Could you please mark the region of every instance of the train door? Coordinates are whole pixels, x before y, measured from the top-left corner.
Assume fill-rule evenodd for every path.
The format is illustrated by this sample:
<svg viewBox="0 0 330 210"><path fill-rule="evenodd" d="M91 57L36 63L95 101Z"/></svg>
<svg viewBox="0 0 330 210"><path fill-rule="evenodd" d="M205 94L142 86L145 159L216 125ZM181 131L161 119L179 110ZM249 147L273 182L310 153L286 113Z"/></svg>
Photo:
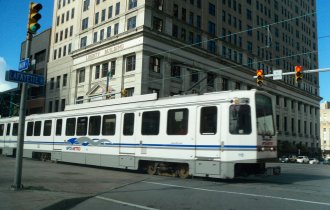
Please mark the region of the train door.
<svg viewBox="0 0 330 210"><path fill-rule="evenodd" d="M55 119L54 122L53 129L54 131L52 136L53 146L53 150L62 150L63 146L64 145L66 141L64 131L63 124L64 126L63 119Z"/></svg>
<svg viewBox="0 0 330 210"><path fill-rule="evenodd" d="M201 159L219 159L220 157L221 144L220 133L220 111L219 106L202 106L197 108L196 131L196 158Z"/></svg>
<svg viewBox="0 0 330 210"><path fill-rule="evenodd" d="M129 154L135 154L136 140L135 142L136 135L135 131L136 133L135 125L137 120L134 118L136 118L135 113L131 112L132 113L123 113L121 117L121 126L119 147L119 151L120 153Z"/></svg>
<svg viewBox="0 0 330 210"><path fill-rule="evenodd" d="M4 136L5 132L5 124L0 124L0 148L3 148L4 146L5 138L5 134Z"/></svg>

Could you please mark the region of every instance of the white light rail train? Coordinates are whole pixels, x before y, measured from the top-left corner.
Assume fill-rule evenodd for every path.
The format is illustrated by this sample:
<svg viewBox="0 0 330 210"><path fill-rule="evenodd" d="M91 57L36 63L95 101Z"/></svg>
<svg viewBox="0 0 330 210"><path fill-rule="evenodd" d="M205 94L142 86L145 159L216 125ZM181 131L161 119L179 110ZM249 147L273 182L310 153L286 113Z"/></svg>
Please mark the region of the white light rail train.
<svg viewBox="0 0 330 210"><path fill-rule="evenodd" d="M264 163L277 157L277 140L274 123L274 104L271 95L262 91L252 90L231 91L207 93L202 95L194 95L176 96L158 99L156 94L150 94L71 105L67 106L65 111L53 113L27 116L25 124L23 157L48 159L56 161L135 170L142 170L150 174L169 174L183 178L194 176L209 177L230 179L235 177L265 173L272 174L280 174L278 167L266 168ZM3 155L14 155L16 151L18 128L18 117L0 119L0 149Z"/></svg>

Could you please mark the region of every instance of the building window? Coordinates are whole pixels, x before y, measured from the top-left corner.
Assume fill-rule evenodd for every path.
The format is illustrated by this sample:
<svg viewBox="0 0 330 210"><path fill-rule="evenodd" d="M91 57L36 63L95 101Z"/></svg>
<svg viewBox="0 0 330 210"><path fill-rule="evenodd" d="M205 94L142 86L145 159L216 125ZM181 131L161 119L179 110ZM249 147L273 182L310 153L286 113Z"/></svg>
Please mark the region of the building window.
<svg viewBox="0 0 330 210"><path fill-rule="evenodd" d="M70 38L73 34L73 26L70 26L70 30L69 34Z"/></svg>
<svg viewBox="0 0 330 210"><path fill-rule="evenodd" d="M93 37L93 43L96 43L97 41L98 36L98 32L94 32Z"/></svg>
<svg viewBox="0 0 330 210"><path fill-rule="evenodd" d="M246 16L248 20L252 20L252 14L251 10L247 9L246 12Z"/></svg>
<svg viewBox="0 0 330 210"><path fill-rule="evenodd" d="M78 83L82 83L85 82L85 69L82 69L78 70Z"/></svg>
<svg viewBox="0 0 330 210"><path fill-rule="evenodd" d="M109 71L108 67L108 63L104 63L103 65L102 63L102 77L107 77L108 69Z"/></svg>
<svg viewBox="0 0 330 210"><path fill-rule="evenodd" d="M61 102L61 111L64 111L65 109L65 99L62 99Z"/></svg>
<svg viewBox="0 0 330 210"><path fill-rule="evenodd" d="M215 16L215 5L210 3L209 4L209 14Z"/></svg>
<svg viewBox="0 0 330 210"><path fill-rule="evenodd" d="M94 23L95 25L98 24L99 18L99 12L97 12L96 14L95 12L95 16Z"/></svg>
<svg viewBox="0 0 330 210"><path fill-rule="evenodd" d="M87 11L89 8L90 0L84 0L83 5L83 11Z"/></svg>
<svg viewBox="0 0 330 210"><path fill-rule="evenodd" d="M129 0L129 5L128 9L131 9L137 7L137 0Z"/></svg>
<svg viewBox="0 0 330 210"><path fill-rule="evenodd" d="M150 56L150 63L149 67L151 71L158 73L160 72L160 58L152 56L151 58Z"/></svg>
<svg viewBox="0 0 330 210"><path fill-rule="evenodd" d="M72 8L71 13L71 19L73 19L74 18L75 10L76 9Z"/></svg>
<svg viewBox="0 0 330 210"><path fill-rule="evenodd" d="M130 56L129 55L126 59L126 72L132 71L135 70L136 60L136 56L134 55Z"/></svg>
<svg viewBox="0 0 330 210"><path fill-rule="evenodd" d="M216 77L215 74L211 73L207 73L207 86L212 87L214 87L215 77Z"/></svg>
<svg viewBox="0 0 330 210"><path fill-rule="evenodd" d="M107 38L110 38L111 36L111 26L108 26L107 29Z"/></svg>
<svg viewBox="0 0 330 210"><path fill-rule="evenodd" d="M126 88L127 93L127 97L129 97L134 95L134 88Z"/></svg>
<svg viewBox="0 0 330 210"><path fill-rule="evenodd" d="M116 23L114 26L114 35L117 35L119 32L119 23Z"/></svg>
<svg viewBox="0 0 330 210"><path fill-rule="evenodd" d="M178 18L178 6L179 5L175 4L173 6L173 16L177 18Z"/></svg>
<svg viewBox="0 0 330 210"><path fill-rule="evenodd" d="M56 88L60 88L60 84L61 76L57 76L56 83Z"/></svg>
<svg viewBox="0 0 330 210"><path fill-rule="evenodd" d="M159 10L162 11L163 9L163 0L154 0L154 7Z"/></svg>
<svg viewBox="0 0 330 210"><path fill-rule="evenodd" d="M53 90L54 88L55 78L51 78L50 83L50 90Z"/></svg>
<svg viewBox="0 0 330 210"><path fill-rule="evenodd" d="M65 87L67 86L67 74L64 74L63 77L62 86Z"/></svg>
<svg viewBox="0 0 330 210"><path fill-rule="evenodd" d="M226 91L224 90L229 90L228 81L228 79L224 78L222 78L222 90L223 90Z"/></svg>
<svg viewBox="0 0 330 210"><path fill-rule="evenodd" d="M112 77L114 74L115 76L116 63L115 59L114 61L111 61L110 64L110 69Z"/></svg>
<svg viewBox="0 0 330 210"><path fill-rule="evenodd" d="M84 30L88 28L88 16L86 19L85 17L82 21L82 30Z"/></svg>
<svg viewBox="0 0 330 210"><path fill-rule="evenodd" d="M82 36L80 43L80 48L85 47L86 47L87 43L87 36L83 37Z"/></svg>
<svg viewBox="0 0 330 210"><path fill-rule="evenodd" d="M53 104L52 101L49 101L48 112L51 113L53 108L52 107Z"/></svg>
<svg viewBox="0 0 330 210"><path fill-rule="evenodd" d="M177 38L178 36L178 26L177 25L173 25L172 32L172 36Z"/></svg>
<svg viewBox="0 0 330 210"><path fill-rule="evenodd" d="M127 24L127 30L128 30L132 29L136 27L136 16L129 18Z"/></svg>
<svg viewBox="0 0 330 210"><path fill-rule="evenodd" d="M41 51L35 54L35 58L37 64L38 63L45 61L46 55L46 50L42 50L44 51Z"/></svg>
<svg viewBox="0 0 330 210"><path fill-rule="evenodd" d="M196 71L192 70L191 73L191 82L194 83L198 82L199 78L199 76L198 71Z"/></svg>
<svg viewBox="0 0 330 210"><path fill-rule="evenodd" d="M153 17L153 29L159 31L160 33L163 29L163 26L162 28L163 24L163 20L156 17Z"/></svg>
<svg viewBox="0 0 330 210"><path fill-rule="evenodd" d="M216 44L214 40L209 40L207 43L207 47L208 51L214 54L216 53Z"/></svg>
<svg viewBox="0 0 330 210"><path fill-rule="evenodd" d="M108 11L108 19L112 18L113 12L113 6L109 6Z"/></svg>
<svg viewBox="0 0 330 210"><path fill-rule="evenodd" d="M197 28L201 28L201 16L197 15L196 18L196 26Z"/></svg>
<svg viewBox="0 0 330 210"><path fill-rule="evenodd" d="M106 13L106 9L103 9L101 13L101 22L105 21Z"/></svg>
<svg viewBox="0 0 330 210"><path fill-rule="evenodd" d="M100 32L100 40L101 42L104 38L104 29L101 29Z"/></svg>
<svg viewBox="0 0 330 210"><path fill-rule="evenodd" d="M95 66L95 79L99 79L100 75L100 65L96 65L98 66Z"/></svg>
<svg viewBox="0 0 330 210"><path fill-rule="evenodd" d="M181 70L179 66L177 66L173 65L171 69L171 77L173 77L180 78L181 76Z"/></svg>
<svg viewBox="0 0 330 210"><path fill-rule="evenodd" d="M215 23L214 23L210 21L208 23L208 32L213 35L215 35L216 34Z"/></svg>
<svg viewBox="0 0 330 210"><path fill-rule="evenodd" d="M53 111L58 112L59 110L59 100L56 100L55 103L55 110Z"/></svg>
<svg viewBox="0 0 330 210"><path fill-rule="evenodd" d="M118 15L120 12L120 2L117 2L116 5L115 11L115 15Z"/></svg>

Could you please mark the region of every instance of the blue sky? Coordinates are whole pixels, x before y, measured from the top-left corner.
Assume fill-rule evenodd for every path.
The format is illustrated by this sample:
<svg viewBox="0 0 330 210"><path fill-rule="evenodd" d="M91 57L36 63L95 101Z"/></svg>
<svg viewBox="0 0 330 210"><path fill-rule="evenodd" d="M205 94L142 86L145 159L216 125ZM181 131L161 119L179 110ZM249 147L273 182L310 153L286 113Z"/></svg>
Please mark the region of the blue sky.
<svg viewBox="0 0 330 210"><path fill-rule="evenodd" d="M27 19L29 7L29 0L13 0L15 1L0 0L0 6L1 10L0 15L1 24L0 27L0 92L15 86L15 83L7 83L4 79L6 70L18 68L21 42L25 40L26 36ZM330 0L317 0L317 15L318 19L317 23L318 27L318 37L325 37L319 39L319 68L330 68L330 13L329 15L330 7ZM42 3L43 9L39 12L42 14L42 18L39 22L41 25L39 32L51 27L53 10L53 0L39 0L35 2ZM324 100L330 101L330 72L320 73L320 96L324 98Z"/></svg>

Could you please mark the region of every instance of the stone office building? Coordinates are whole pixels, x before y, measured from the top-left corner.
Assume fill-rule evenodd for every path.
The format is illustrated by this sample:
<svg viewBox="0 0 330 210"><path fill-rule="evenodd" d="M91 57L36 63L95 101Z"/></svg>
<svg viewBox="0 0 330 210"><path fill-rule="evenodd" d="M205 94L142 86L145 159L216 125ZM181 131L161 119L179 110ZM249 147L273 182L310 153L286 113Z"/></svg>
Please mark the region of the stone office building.
<svg viewBox="0 0 330 210"><path fill-rule="evenodd" d="M83 103L101 98L109 91L118 97L121 90L125 88L130 96L158 92L160 97L166 97L175 94L201 93L226 90L258 88L253 77L257 69L263 69L266 75L277 69L281 69L285 72L294 71L294 65L301 65L305 69L318 69L317 44L316 5L314 0L285 1L281 0L249 0L245 1L231 0L116 0L54 0L53 28L51 42L51 54L48 69L47 112L60 111L66 104ZM318 73L304 75L302 84L296 84L294 76L285 76L282 81L265 80L262 89L276 95L276 121L280 142L288 141L295 145L302 145L309 148L319 147L319 85Z"/></svg>

